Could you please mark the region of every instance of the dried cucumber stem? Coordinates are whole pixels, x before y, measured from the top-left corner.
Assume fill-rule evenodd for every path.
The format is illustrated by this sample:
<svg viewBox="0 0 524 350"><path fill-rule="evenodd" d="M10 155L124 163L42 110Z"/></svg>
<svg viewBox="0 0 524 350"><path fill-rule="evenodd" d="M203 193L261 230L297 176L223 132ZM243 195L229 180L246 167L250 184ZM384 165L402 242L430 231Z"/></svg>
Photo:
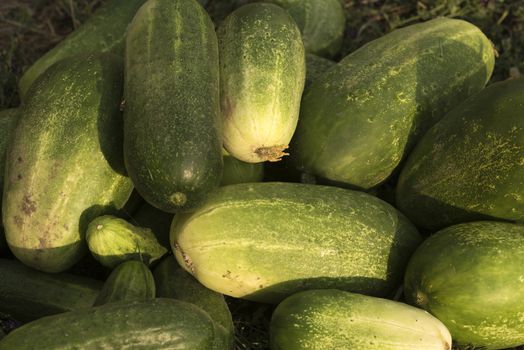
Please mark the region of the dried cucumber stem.
<svg viewBox="0 0 524 350"><path fill-rule="evenodd" d="M255 154L264 161L275 162L281 161L281 157L285 156L290 154L283 151L290 147L287 145L277 145L279 146L266 147L262 147L258 148L255 150Z"/></svg>

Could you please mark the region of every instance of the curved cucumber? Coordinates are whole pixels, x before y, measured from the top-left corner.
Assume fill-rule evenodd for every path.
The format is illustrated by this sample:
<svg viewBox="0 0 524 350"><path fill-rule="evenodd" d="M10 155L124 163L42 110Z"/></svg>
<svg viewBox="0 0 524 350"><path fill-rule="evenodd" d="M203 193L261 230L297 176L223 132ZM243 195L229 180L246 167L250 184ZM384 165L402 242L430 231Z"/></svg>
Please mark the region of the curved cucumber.
<svg viewBox="0 0 524 350"><path fill-rule="evenodd" d="M84 310L65 313L60 315L46 317L23 326L13 331L0 341L0 349L5 350L55 349L81 349L85 350L106 349L121 349L125 348L144 349L219 350L216 343L223 342L222 335L216 331L213 321L204 311L191 304L171 299L154 299L145 301L125 302L112 303Z"/></svg>
<svg viewBox="0 0 524 350"><path fill-rule="evenodd" d="M213 24L205 11L196 0L149 0L138 12L128 30L126 50L125 108L124 119L124 152L127 170L141 196L152 205L166 212L187 211L199 204L211 190L219 185L222 171L221 142L220 138L219 75L217 40Z"/></svg>
<svg viewBox="0 0 524 350"><path fill-rule="evenodd" d="M402 171L397 185L396 202L399 208L420 227L434 231L455 224L477 220L494 219L524 221L524 82L524 78L494 83L456 108L437 124L423 137L409 157Z"/></svg>
<svg viewBox="0 0 524 350"><path fill-rule="evenodd" d="M14 260L0 259L0 310L9 314L19 321L24 322L32 321L45 316L91 307L102 287L102 282L92 279L63 273L57 274L49 274L31 269Z"/></svg>
<svg viewBox="0 0 524 350"><path fill-rule="evenodd" d="M305 53L299 30L291 17L281 8L273 4L256 3L243 6L230 14L218 29L220 56L220 86L223 136L225 149L236 158L245 162L254 163L280 160L296 128L305 78Z"/></svg>
<svg viewBox="0 0 524 350"><path fill-rule="evenodd" d="M307 289L332 288L342 289L374 295L386 295L396 288L401 281L409 257L421 241L419 234L403 215L388 204L368 194L333 187L288 183L253 183L226 186L216 190L196 212L175 217L171 231L171 240L177 261L206 287L223 294L263 302L275 303L296 292Z"/></svg>
<svg viewBox="0 0 524 350"><path fill-rule="evenodd" d="M371 188L386 180L418 139L450 110L468 97L480 91L490 78L494 64L494 50L491 43L477 27L465 21L446 18L440 18L399 29L369 43L346 57L311 85L303 96L300 119L290 151L295 164L301 170L334 181L365 189Z"/></svg>
<svg viewBox="0 0 524 350"><path fill-rule="evenodd" d="M109 52L118 55L123 55L124 47L124 38L126 30L136 12L146 0L109 0L103 5L79 28L73 32L56 46L41 57L25 72L19 82L19 90L21 97L24 101L28 90L35 80L47 70L50 66L59 61L66 58L82 54L86 54L94 52Z"/></svg>
<svg viewBox="0 0 524 350"><path fill-rule="evenodd" d="M524 344L524 276L524 257L521 253L524 249L524 226L498 222L481 221L455 225L440 231L428 238L416 251L410 261L406 272L404 289L407 302L425 309L442 321L448 328L457 344L486 349L504 349Z"/></svg>
<svg viewBox="0 0 524 350"><path fill-rule="evenodd" d="M122 219L109 215L95 218L89 225L87 229L86 239L90 250L94 258L106 267L113 268L122 263L129 260L134 260L141 261L149 265L160 259L163 255L167 253L167 249L160 244L151 230L146 228L137 227Z"/></svg>
<svg viewBox="0 0 524 350"><path fill-rule="evenodd" d="M295 294L284 300L274 311L270 326L270 342L272 350L297 350L302 349L331 350L335 349L346 350L403 350L408 349L441 350L451 350L452 340L449 331L437 318L422 310L399 302L336 290L311 290Z"/></svg>
<svg viewBox="0 0 524 350"><path fill-rule="evenodd" d="M6 172L3 201L3 221L9 246L16 257L27 265L48 272L59 272L67 269L80 259L85 251L84 237L87 224L95 217L122 208L131 194L133 187L130 179L126 176L122 156L122 122L119 110L122 91L122 63L119 57L108 54L94 54L65 59L51 67L35 83L29 91L7 155Z"/></svg>
<svg viewBox="0 0 524 350"><path fill-rule="evenodd" d="M115 268L105 282L93 306L97 306L120 301L132 301L139 300L154 299L156 290L153 274L145 264L139 261L126 261Z"/></svg>

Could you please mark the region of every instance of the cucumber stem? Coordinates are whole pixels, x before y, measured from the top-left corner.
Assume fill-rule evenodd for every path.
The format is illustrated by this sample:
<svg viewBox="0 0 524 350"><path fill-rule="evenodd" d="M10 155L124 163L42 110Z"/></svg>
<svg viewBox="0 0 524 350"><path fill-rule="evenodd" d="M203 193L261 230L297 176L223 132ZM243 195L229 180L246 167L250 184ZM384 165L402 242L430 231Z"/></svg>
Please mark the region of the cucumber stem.
<svg viewBox="0 0 524 350"><path fill-rule="evenodd" d="M283 156L289 155L290 154L283 151L288 148L288 145L278 145L276 146L266 147L262 147L258 148L255 150L255 154L264 161L275 162L276 162L280 161Z"/></svg>

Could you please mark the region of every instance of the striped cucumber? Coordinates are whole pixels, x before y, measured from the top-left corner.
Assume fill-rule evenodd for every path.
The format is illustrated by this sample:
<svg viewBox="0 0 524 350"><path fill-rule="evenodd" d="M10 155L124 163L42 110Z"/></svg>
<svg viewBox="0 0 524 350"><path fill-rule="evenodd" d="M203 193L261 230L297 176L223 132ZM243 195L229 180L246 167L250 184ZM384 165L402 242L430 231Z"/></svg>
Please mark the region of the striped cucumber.
<svg viewBox="0 0 524 350"><path fill-rule="evenodd" d="M218 30L220 54L220 86L223 136L225 149L236 158L245 162L254 163L280 160L296 128L305 78L305 53L299 30L291 17L281 8L273 4L256 3L242 6L227 17Z"/></svg>
<svg viewBox="0 0 524 350"><path fill-rule="evenodd" d="M137 190L145 200L157 208L167 212L185 211L192 209L206 197L207 193L219 185L222 172L222 162L220 133L219 76L217 39L212 21L197 0L149 0L138 12L131 24L127 35L125 77L124 150L126 167Z"/></svg>

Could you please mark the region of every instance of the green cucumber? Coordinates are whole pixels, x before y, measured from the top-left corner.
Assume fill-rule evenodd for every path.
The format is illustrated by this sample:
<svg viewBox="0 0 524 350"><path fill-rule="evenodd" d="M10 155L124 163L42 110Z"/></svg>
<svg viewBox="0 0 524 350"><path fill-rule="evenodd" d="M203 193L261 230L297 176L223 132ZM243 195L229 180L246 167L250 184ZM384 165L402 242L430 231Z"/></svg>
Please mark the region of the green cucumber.
<svg viewBox="0 0 524 350"><path fill-rule="evenodd" d="M14 260L0 259L0 310L9 314L16 319L22 322L29 322L45 316L91 307L102 286L102 282L92 279L64 273L56 274L49 274L28 268L19 262Z"/></svg>
<svg viewBox="0 0 524 350"><path fill-rule="evenodd" d="M223 159L224 165L221 183L221 186L223 186L240 183L261 182L264 176L264 165L261 163L247 163L239 160L230 155L227 151L223 150Z"/></svg>
<svg viewBox="0 0 524 350"><path fill-rule="evenodd" d="M113 268L122 263L129 260L134 260L141 261L149 266L167 253L167 249L160 244L150 228L146 228L136 227L125 220L110 215L106 215L94 219L88 226L86 236L87 243L90 251L94 258L106 267Z"/></svg>
<svg viewBox="0 0 524 350"><path fill-rule="evenodd" d="M264 0L264 1L276 4L286 9L296 22L300 30L306 51L320 56L331 57L338 53L342 45L345 28L345 23L346 19L344 9L340 0Z"/></svg>
<svg viewBox="0 0 524 350"><path fill-rule="evenodd" d="M217 40L213 24L207 13L196 0L149 0L138 12L131 24L127 35L126 55L124 133L124 152L126 167L137 190L145 200L157 208L167 212L185 211L190 210L200 203L210 191L220 184L222 169L221 143L220 134L219 75Z"/></svg>
<svg viewBox="0 0 524 350"><path fill-rule="evenodd" d="M397 186L396 201L399 208L420 227L433 231L458 223L489 219L524 221L524 107L524 77L497 83L491 85L456 108L432 128L421 140L409 157L402 170Z"/></svg>
<svg viewBox="0 0 524 350"><path fill-rule="evenodd" d="M94 217L123 208L134 187L125 172L122 156L122 121L119 109L122 91L122 63L119 57L109 54L94 54L65 59L52 66L35 83L28 93L7 155L3 202L3 221L9 246L14 255L26 265L48 272L58 272L68 269L84 255L85 249L84 237L87 225Z"/></svg>
<svg viewBox="0 0 524 350"><path fill-rule="evenodd" d="M146 0L109 0L103 5L79 28L73 32L56 46L41 57L25 72L19 82L19 92L24 101L28 90L35 80L51 66L62 59L82 54L86 54L94 52L108 52L122 56L124 49L124 38L126 30L136 12Z"/></svg>
<svg viewBox="0 0 524 350"><path fill-rule="evenodd" d="M524 226L499 222L480 221L456 225L440 231L427 239L417 250L411 259L406 272L404 290L407 301L432 313L448 327L454 340L460 345L468 345L484 349L503 349L524 344L524 257L521 253L524 249Z"/></svg>
<svg viewBox="0 0 524 350"><path fill-rule="evenodd" d="M270 325L270 342L272 350L295 350L304 349L327 350L368 350L394 350L419 349L450 350L452 343L451 335L445 326L436 318L424 311L399 302L331 289L332 290L313 290L297 293L284 300L274 311Z"/></svg>
<svg viewBox="0 0 524 350"><path fill-rule="evenodd" d="M281 8L273 4L256 3L243 6L230 14L220 26L217 32L220 52L220 84L223 136L225 149L237 159L250 163L280 160L296 128L305 78L305 53L299 30L291 17Z"/></svg>
<svg viewBox="0 0 524 350"><path fill-rule="evenodd" d="M336 62L330 60L313 54L306 54L306 68L307 66L306 75L306 83L305 88L309 87L313 82L317 80L329 69L336 65Z"/></svg>
<svg viewBox="0 0 524 350"><path fill-rule="evenodd" d="M112 303L84 310L76 311L48 317L32 322L13 331L0 341L1 350L58 349L80 349L84 350L99 349L142 349L219 350L218 344L223 344L222 334L218 333L212 320L204 311L191 304L171 299L154 299L145 301L123 302Z"/></svg>
<svg viewBox="0 0 524 350"><path fill-rule="evenodd" d="M123 301L145 300L155 298L156 289L153 274L145 264L139 261L126 261L116 267L105 282L100 292L93 305L94 306Z"/></svg>
<svg viewBox="0 0 524 350"><path fill-rule="evenodd" d="M168 256L158 264L154 271L154 276L157 288L157 297L164 298L172 298L191 303L205 310L224 333L229 340L230 348L233 344L234 340L234 327L231 313L223 295L210 290L202 285L196 280L177 263L173 256Z"/></svg>
<svg viewBox="0 0 524 350"><path fill-rule="evenodd" d="M204 204L192 214L176 215L171 230L171 242L177 261L201 283L208 288L223 294L262 302L275 303L296 292L307 289L335 288L379 296L389 295L400 284L408 258L422 240L415 228L403 215L390 205L368 194L334 187L289 183L253 183L226 186L215 191Z"/></svg>
<svg viewBox="0 0 524 350"><path fill-rule="evenodd" d="M364 189L369 189L385 181L418 139L450 110L465 99L481 90L489 79L493 70L495 52L491 43L477 27L465 21L446 18L438 18L426 22L399 29L369 43L346 57L311 85L303 96L300 119L290 152L294 162L299 169L330 180Z"/></svg>
<svg viewBox="0 0 524 350"><path fill-rule="evenodd" d="M159 243L167 249L170 250L170 244L169 239L171 222L173 221L173 214L162 211L152 206L146 202L143 203L132 217L132 219L136 226L148 228L153 232Z"/></svg>

